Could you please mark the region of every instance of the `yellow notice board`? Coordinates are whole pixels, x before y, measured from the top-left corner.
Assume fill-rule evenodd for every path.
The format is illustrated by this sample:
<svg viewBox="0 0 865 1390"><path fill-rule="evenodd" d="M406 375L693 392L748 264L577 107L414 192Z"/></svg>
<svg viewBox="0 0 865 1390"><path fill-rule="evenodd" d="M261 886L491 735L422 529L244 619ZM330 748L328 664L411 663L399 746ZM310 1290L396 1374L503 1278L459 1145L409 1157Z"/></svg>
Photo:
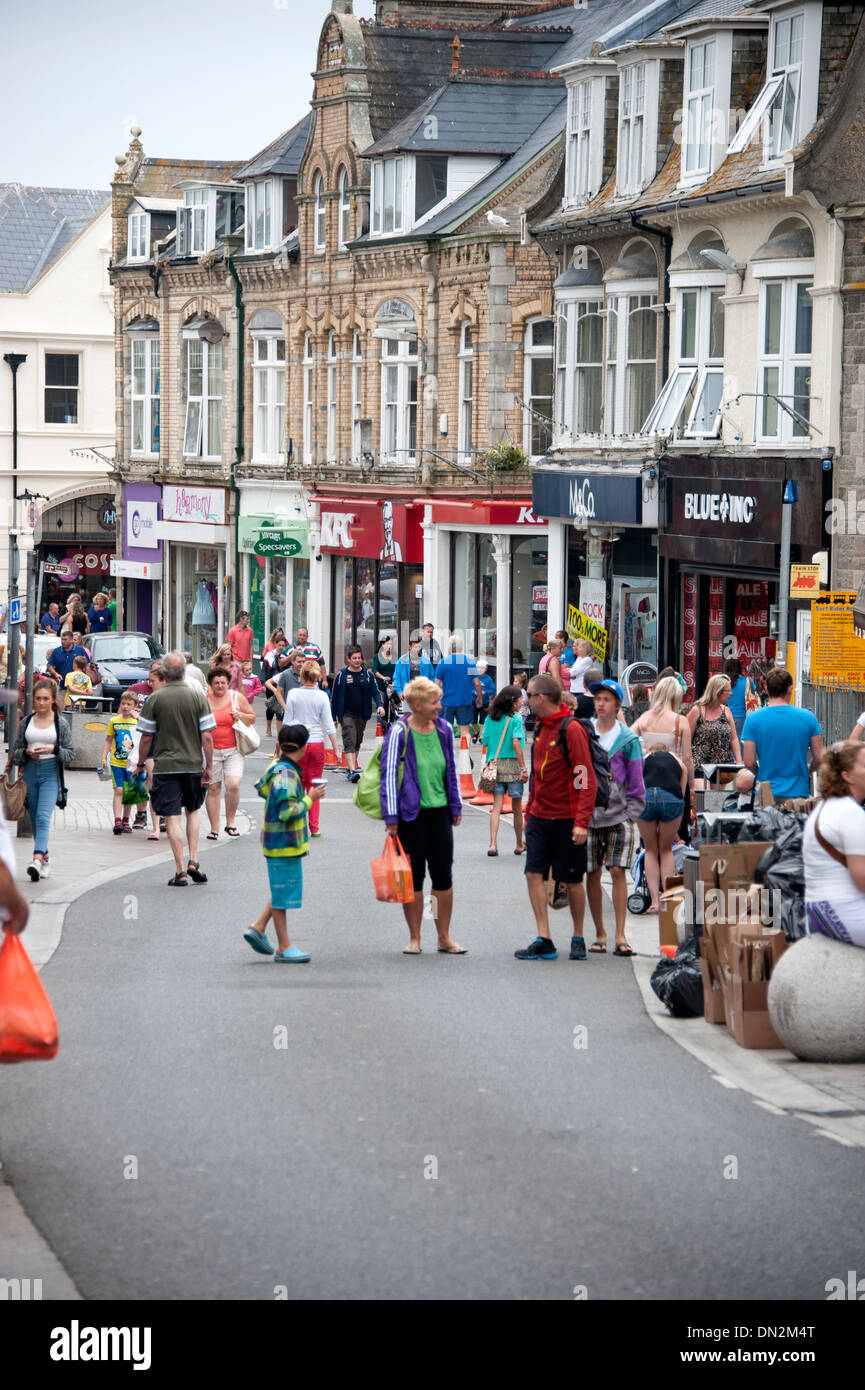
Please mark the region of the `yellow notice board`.
<svg viewBox="0 0 865 1390"><path fill-rule="evenodd" d="M853 624L853 610L857 595L852 592L829 592L811 604L812 619L811 638L811 677L832 680L842 680L855 684L865 683L865 640L856 636Z"/></svg>
<svg viewBox="0 0 865 1390"><path fill-rule="evenodd" d="M595 656L601 661L605 659L607 640L607 630L592 621L574 605L568 605L567 628L568 634L574 641L578 638L584 638L592 642Z"/></svg>

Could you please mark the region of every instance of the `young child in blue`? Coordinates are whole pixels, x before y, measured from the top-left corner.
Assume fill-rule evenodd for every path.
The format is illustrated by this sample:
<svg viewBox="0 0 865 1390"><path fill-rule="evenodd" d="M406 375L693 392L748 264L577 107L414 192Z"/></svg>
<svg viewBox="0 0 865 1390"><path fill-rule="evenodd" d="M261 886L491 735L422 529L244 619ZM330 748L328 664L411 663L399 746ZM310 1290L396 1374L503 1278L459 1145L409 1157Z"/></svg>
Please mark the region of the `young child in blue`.
<svg viewBox="0 0 865 1390"><path fill-rule="evenodd" d="M496 693L495 683L487 673L487 662L478 659L476 666L480 680L482 695L482 702L480 706L476 706L475 722L472 731L472 738L473 744L477 742L486 719L488 715L490 702L494 697Z"/></svg>
<svg viewBox="0 0 865 1390"><path fill-rule="evenodd" d="M286 911L300 909L302 902L302 859L309 851L308 813L313 803L325 795L326 787L313 787L305 794L298 764L303 761L309 736L306 726L294 724L281 727L278 737L278 755L256 784L256 791L266 802L261 838L262 847L268 870L270 892L268 900L258 917L243 935L254 951L266 955L273 955L275 961L286 963L309 963L310 955L291 945L287 929ZM267 924L272 917L279 949L275 952L266 935Z"/></svg>

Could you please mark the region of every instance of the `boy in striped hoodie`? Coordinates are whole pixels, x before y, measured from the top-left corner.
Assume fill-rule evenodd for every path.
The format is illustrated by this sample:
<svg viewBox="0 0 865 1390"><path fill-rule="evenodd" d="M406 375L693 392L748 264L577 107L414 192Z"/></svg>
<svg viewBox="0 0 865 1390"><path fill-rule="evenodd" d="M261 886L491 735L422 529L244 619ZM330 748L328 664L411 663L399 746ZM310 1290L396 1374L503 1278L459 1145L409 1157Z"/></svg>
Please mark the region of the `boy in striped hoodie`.
<svg viewBox="0 0 865 1390"><path fill-rule="evenodd" d="M297 765L303 758L309 735L305 725L283 725L278 734L278 758L273 761L256 784L257 793L266 801L261 837L262 849L267 863L270 891L268 901L257 919L243 935L252 949L282 963L309 963L310 955L291 945L287 929L286 911L300 908L302 904L302 859L309 851L308 813L313 803L325 795L326 785L314 785L305 794L301 774ZM276 954L266 935L267 925L272 916L279 948Z"/></svg>
<svg viewBox="0 0 865 1390"><path fill-rule="evenodd" d="M595 700L595 716L592 723L600 743L610 757L611 779L608 804L605 808L595 807L589 827L587 843L587 893L597 938L590 950L598 953L606 951L606 933L604 925L601 871L605 865L610 870L615 918L615 945L613 954L626 957L635 954L624 938L628 896L626 874L633 860L636 840L635 822L645 807L642 746L639 737L618 718L624 696L621 687L615 680L607 679L587 686Z"/></svg>

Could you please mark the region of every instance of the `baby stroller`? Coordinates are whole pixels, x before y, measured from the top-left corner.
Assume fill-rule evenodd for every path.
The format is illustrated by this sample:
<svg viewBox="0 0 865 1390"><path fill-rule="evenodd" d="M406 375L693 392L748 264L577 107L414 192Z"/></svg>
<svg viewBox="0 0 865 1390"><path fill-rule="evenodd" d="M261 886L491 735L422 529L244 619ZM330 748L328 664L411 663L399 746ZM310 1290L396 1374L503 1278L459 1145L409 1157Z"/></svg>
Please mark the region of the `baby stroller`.
<svg viewBox="0 0 865 1390"><path fill-rule="evenodd" d="M382 723L385 730L389 728L399 717L402 705L402 698L396 693L392 682L388 682L387 687L387 699L385 703L385 714Z"/></svg>
<svg viewBox="0 0 865 1390"><path fill-rule="evenodd" d="M644 865L645 855L645 850L641 849L635 860L631 872L634 883L634 888L627 900L627 910L633 914L643 914L650 905L651 899Z"/></svg>

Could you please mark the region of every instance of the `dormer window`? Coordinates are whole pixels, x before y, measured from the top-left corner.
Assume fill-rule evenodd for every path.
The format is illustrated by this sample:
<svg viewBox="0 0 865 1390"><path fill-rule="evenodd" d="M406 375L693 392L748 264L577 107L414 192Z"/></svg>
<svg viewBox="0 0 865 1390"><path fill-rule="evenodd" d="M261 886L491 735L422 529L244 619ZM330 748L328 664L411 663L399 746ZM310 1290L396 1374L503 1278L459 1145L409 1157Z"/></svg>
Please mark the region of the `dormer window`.
<svg viewBox="0 0 865 1390"><path fill-rule="evenodd" d="M771 164L799 143L813 126L817 115L817 109L822 20L822 5L815 3L795 11L773 16L769 36L768 79L729 146L728 154L738 153L746 149L762 126L764 164Z"/></svg>
<svg viewBox="0 0 865 1390"><path fill-rule="evenodd" d="M149 259L150 245L150 215L145 212L140 211L131 213L128 219L128 234L127 257L128 261L145 261Z"/></svg>
<svg viewBox="0 0 865 1390"><path fill-rule="evenodd" d="M627 193L638 191L642 185L644 164L646 81L646 63L637 63L624 68L620 80L620 94L617 183L620 192Z"/></svg>
<svg viewBox="0 0 865 1390"><path fill-rule="evenodd" d="M209 248L207 242L207 189L192 189L186 191L185 200L185 208L188 212L189 231L188 254L193 255L203 255Z"/></svg>
<svg viewBox="0 0 865 1390"><path fill-rule="evenodd" d="M686 71L687 79L685 102L686 138L683 144L683 171L685 175L708 174L710 168L711 148L712 114L714 103L715 55L716 44L714 38L701 43L694 43L688 50Z"/></svg>
<svg viewBox="0 0 865 1390"><path fill-rule="evenodd" d="M404 231L404 161L403 156L374 162L372 170L372 233L381 235Z"/></svg>
<svg viewBox="0 0 865 1390"><path fill-rule="evenodd" d="M274 180L269 179L248 184L246 190L246 207L245 211L246 251L262 251L274 249L274 223L273 208L276 201L274 195Z"/></svg>
<svg viewBox="0 0 865 1390"><path fill-rule="evenodd" d="M415 157L415 222L419 221L448 198L448 156L429 155Z"/></svg>
<svg viewBox="0 0 865 1390"><path fill-rule="evenodd" d="M570 204L585 202L599 191L602 180L603 146L603 109L605 82L604 77L593 77L577 83L569 88L565 186L565 203Z"/></svg>
<svg viewBox="0 0 865 1390"><path fill-rule="evenodd" d="M212 250L223 237L238 230L244 219L244 203L240 186L204 186L196 185L184 189L184 204L178 213L177 234L177 255L181 257L201 256Z"/></svg>

